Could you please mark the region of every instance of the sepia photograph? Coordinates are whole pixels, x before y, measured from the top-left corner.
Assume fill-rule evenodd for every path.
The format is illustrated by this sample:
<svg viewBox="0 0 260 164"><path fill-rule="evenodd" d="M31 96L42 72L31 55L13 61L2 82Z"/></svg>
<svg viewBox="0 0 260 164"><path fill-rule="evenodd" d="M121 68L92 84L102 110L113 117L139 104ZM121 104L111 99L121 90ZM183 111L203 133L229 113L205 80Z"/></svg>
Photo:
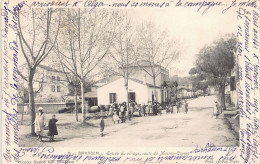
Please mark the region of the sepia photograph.
<svg viewBox="0 0 260 164"><path fill-rule="evenodd" d="M36 147L41 144L54 147L189 147L204 146L208 144L213 147L239 147L240 116L238 106L239 71L237 54L238 46L236 16L236 12L228 11L224 14L220 14L213 9L209 11L195 10L191 12L189 8L165 8L164 10L155 8L97 8L93 10L89 8L32 8L25 6L18 12L17 25L17 42L19 46L18 79L18 89L17 94L19 98L17 105L19 130L19 147Z"/></svg>

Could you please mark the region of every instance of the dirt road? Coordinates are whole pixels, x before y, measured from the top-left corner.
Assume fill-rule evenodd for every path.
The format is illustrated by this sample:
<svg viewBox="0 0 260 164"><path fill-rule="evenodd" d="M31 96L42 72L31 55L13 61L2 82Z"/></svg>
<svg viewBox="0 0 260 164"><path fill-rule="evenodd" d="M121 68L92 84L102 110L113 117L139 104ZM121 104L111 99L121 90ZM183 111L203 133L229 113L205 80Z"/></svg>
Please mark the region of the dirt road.
<svg viewBox="0 0 260 164"><path fill-rule="evenodd" d="M123 124L117 124L113 125L110 118L105 120L106 124L110 124L105 129L105 136L101 137L100 136L99 126L89 129L81 129L81 135L78 137L70 139L62 139L62 132L58 137L58 142L45 143L48 145L60 147L59 146L69 145L72 147L88 147L92 146L97 147L107 147L111 146L122 147L126 146L131 147L141 147L145 146L150 147L185 147L204 146L208 143L213 143L217 146L238 146L238 138L230 129L226 120L226 119L220 117L219 119L212 118L212 112L214 96L207 96L205 97L201 97L188 101L189 105L189 113L185 115L182 108L181 113L176 113L176 111L172 114L168 114L164 113L160 116L154 116L133 118L133 120ZM73 129L68 132L73 134Z"/></svg>

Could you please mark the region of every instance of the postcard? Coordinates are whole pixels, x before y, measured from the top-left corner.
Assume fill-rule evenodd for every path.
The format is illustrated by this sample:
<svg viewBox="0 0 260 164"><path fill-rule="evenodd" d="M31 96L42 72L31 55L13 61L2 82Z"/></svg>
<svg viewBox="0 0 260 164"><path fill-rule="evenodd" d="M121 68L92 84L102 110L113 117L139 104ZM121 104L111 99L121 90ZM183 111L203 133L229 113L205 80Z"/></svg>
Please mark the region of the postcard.
<svg viewBox="0 0 260 164"><path fill-rule="evenodd" d="M260 19L259 0L102 0L2 0L1 5L1 40L2 50L1 57L2 81L1 85L2 107L1 163L42 164L53 163L133 164L160 163L164 164L179 163L223 163L227 164L241 163L256 164L260 163L259 102L259 53Z"/></svg>

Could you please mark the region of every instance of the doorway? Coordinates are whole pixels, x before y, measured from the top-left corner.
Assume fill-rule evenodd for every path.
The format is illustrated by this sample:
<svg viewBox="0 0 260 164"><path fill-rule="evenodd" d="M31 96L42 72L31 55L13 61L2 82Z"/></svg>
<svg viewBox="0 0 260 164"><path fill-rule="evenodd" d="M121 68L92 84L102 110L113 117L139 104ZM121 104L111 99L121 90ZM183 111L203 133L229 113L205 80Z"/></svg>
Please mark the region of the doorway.
<svg viewBox="0 0 260 164"><path fill-rule="evenodd" d="M136 101L136 97L135 92L128 92L129 101L137 102Z"/></svg>

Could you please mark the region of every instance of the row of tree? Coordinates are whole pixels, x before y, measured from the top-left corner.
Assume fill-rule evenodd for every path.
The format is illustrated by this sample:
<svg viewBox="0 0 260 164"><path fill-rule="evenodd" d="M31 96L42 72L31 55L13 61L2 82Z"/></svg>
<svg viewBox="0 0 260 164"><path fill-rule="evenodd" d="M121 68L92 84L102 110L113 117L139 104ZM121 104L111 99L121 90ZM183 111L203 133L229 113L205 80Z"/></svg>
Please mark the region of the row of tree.
<svg viewBox="0 0 260 164"><path fill-rule="evenodd" d="M225 88L229 81L230 76L232 71L236 65L236 61L237 41L237 37L233 34L228 34L216 40L213 43L202 48L197 55L196 63L196 67L192 68L189 72L194 89L202 89L200 90L206 89L209 85L214 86L218 92L217 96L218 102L223 110L227 109L226 108L225 103Z"/></svg>
<svg viewBox="0 0 260 164"><path fill-rule="evenodd" d="M156 85L155 78L161 73L162 69L156 69L158 66L166 68L178 57L180 51L177 46L177 42L174 42L168 37L167 32L156 28L154 24L150 23L134 26L134 22L130 20L126 12L103 9L94 11L89 14L89 9L29 9L23 8L19 13L18 18L18 28L17 33L19 40L20 46L28 68L28 75L24 72L18 72L28 81L29 99L29 109L31 112L31 133L34 134L35 107L33 82L38 66L49 56L50 59L58 59L63 71L66 75L67 81L73 87L75 99L75 109L77 109L77 95L79 88L81 93L82 103L82 122L85 122L86 114L84 99L85 88L86 82L89 82L102 71L123 77L125 80L125 86L127 97L126 101L128 101L128 80L131 73L128 66L136 64L154 79L154 89ZM141 60L144 60L149 64L145 67L141 67ZM76 111L76 118L78 121L78 116Z"/></svg>

